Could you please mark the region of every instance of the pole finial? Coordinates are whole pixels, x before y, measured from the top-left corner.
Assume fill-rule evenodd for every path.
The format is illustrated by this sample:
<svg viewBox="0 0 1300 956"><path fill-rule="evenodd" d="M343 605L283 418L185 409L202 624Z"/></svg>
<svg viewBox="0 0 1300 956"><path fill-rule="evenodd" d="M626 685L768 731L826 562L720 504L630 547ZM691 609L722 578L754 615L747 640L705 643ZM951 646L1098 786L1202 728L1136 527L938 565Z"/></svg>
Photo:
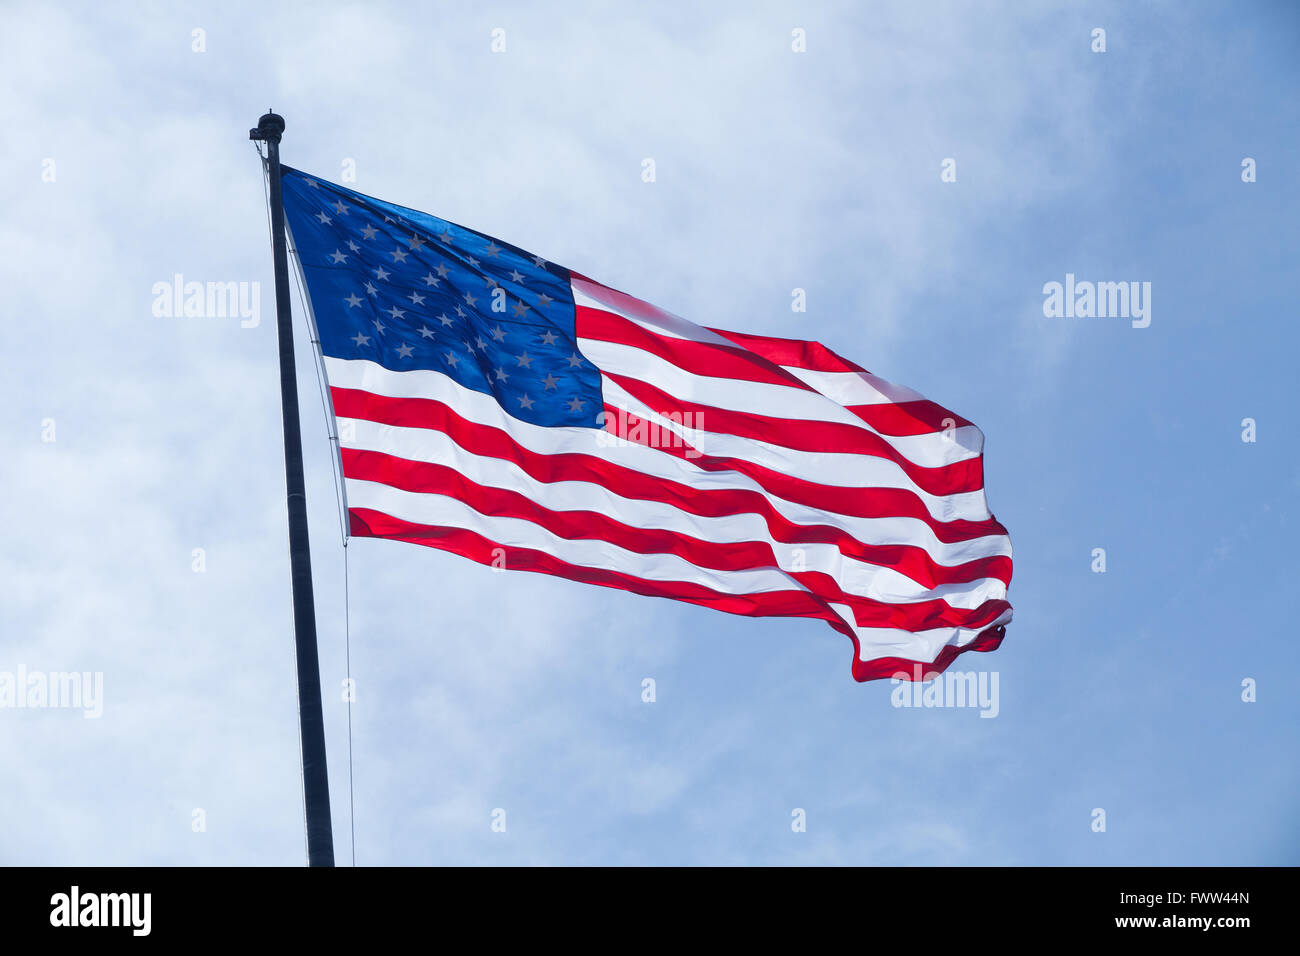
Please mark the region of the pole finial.
<svg viewBox="0 0 1300 956"><path fill-rule="evenodd" d="M268 110L266 114L260 117L257 127L249 131L250 140L256 140L278 143L285 128L285 122L282 116Z"/></svg>

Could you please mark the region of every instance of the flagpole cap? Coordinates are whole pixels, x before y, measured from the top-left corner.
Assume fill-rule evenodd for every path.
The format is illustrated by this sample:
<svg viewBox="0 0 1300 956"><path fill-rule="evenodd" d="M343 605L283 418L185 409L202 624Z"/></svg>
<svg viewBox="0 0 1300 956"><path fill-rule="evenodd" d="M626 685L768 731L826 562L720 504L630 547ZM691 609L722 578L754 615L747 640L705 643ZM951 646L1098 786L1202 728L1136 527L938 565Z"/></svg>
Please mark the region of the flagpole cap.
<svg viewBox="0 0 1300 956"><path fill-rule="evenodd" d="M273 112L268 112L259 118L258 126L250 131L250 139L278 143L285 128L285 122L283 117Z"/></svg>

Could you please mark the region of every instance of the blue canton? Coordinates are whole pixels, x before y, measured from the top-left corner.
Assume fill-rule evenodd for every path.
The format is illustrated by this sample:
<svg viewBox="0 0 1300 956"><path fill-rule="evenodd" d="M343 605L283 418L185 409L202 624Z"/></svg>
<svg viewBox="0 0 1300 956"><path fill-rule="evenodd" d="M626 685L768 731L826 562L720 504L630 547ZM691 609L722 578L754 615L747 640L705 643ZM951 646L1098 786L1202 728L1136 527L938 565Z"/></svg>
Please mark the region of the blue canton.
<svg viewBox="0 0 1300 956"><path fill-rule="evenodd" d="M535 425L601 427L596 418L603 410L600 372L576 347L574 304L567 270L513 246L426 213L391 204L313 177L286 166L283 170L283 203L292 241L302 264L324 355L341 359L367 359L393 371L430 370L444 373L464 387L491 395L512 416Z"/></svg>

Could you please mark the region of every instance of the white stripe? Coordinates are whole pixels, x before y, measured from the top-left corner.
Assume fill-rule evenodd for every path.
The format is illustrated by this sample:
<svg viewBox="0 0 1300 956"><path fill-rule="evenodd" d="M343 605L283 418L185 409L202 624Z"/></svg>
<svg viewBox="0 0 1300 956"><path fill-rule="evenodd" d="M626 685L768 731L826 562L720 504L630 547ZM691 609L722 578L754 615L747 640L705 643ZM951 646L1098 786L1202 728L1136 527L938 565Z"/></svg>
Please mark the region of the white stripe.
<svg viewBox="0 0 1300 956"><path fill-rule="evenodd" d="M524 447L542 454L573 452L588 454L658 477L676 481L704 490L748 490L763 493L786 518L802 525L829 524L842 529L860 541L875 544L907 544L925 548L937 562L950 566L991 554L1010 554L1009 542L1004 534L948 544L939 541L924 522L908 517L860 518L791 502L772 494L752 479L735 472L707 471L684 459L641 445L618 441L598 430L578 427L554 428L531 425L505 413L493 397L464 387L442 373L426 370L395 372L366 360L343 360L326 357L331 384L389 396L430 398L445 402L469 420L499 428ZM650 418L654 413L638 404L638 413Z"/></svg>
<svg viewBox="0 0 1300 956"><path fill-rule="evenodd" d="M630 296L616 292L598 284L587 282L574 276L569 283L576 305L608 311L626 318L650 330L670 337L734 347L734 343L710 330Z"/></svg>
<svg viewBox="0 0 1300 956"><path fill-rule="evenodd" d="M785 574L773 569L724 571L702 568L672 554L645 554L629 551L603 539L565 539L527 519L484 515L452 497L436 494L407 492L381 483L347 478L350 507L370 509L409 522L470 530L504 546L537 550L579 567L618 572L651 581L699 584L724 594L740 595L792 590L808 590Z"/></svg>
<svg viewBox="0 0 1300 956"><path fill-rule="evenodd" d="M792 544L775 540L763 518L753 513L717 517L696 515L662 502L623 497L597 483L572 480L544 482L534 478L512 461L476 455L459 446L449 435L434 430L386 425L359 419L341 419L344 447L379 452L412 461L428 462L447 466L477 485L513 491L551 512L584 511L612 516L621 523L634 528L666 531L718 544L761 542L772 547L778 568L787 571L818 571L832 576L847 593L893 604L943 599L955 608L974 609L988 599L1004 599L1007 589L1001 580L989 578L928 588L892 568L873 565L842 554L836 546L817 542Z"/></svg>
<svg viewBox="0 0 1300 956"><path fill-rule="evenodd" d="M830 604L854 631L859 640L859 659L865 662L882 657L899 657L924 663L933 662L945 646L965 647L987 629L1008 623L1012 620L1012 609L1007 609L992 622L978 629L964 628L942 628L912 632L888 628L866 628L855 625L851 608L842 604ZM913 676L909 671L906 677L910 680Z"/></svg>
<svg viewBox="0 0 1300 956"><path fill-rule="evenodd" d="M867 372L831 372L783 366L787 371L829 398L844 406L895 403L924 400L924 396L907 387L893 384Z"/></svg>
<svg viewBox="0 0 1300 956"><path fill-rule="evenodd" d="M787 371L839 404L847 406L878 405L927 400L924 396L905 386L899 386L866 372L827 372L782 366ZM975 457L982 453L984 446L983 432L973 425L956 426L956 418L942 420L940 431L910 436L893 436L877 433L912 461L919 461L920 447L926 447L936 439L967 450Z"/></svg>
<svg viewBox="0 0 1300 956"><path fill-rule="evenodd" d="M633 347L582 338L580 348L598 367L654 384L671 394L723 408L780 416L840 422L875 433L908 460L926 467L936 467L981 455L985 436L974 426L949 427L916 435L894 436L879 432L845 406L893 403L926 400L920 393L866 372L826 372L787 366L778 366L815 390L832 410L814 403L810 394L797 389L769 391L766 400L758 391L743 397L738 392L750 385L760 388L784 389L767 383L749 383L742 380L713 378L729 384L721 389L698 386L705 390L697 393L681 376L690 374L653 354L634 349L636 356L605 351L614 348L633 349ZM575 278L570 282L576 305L612 312L656 334L735 349L743 347L721 335L627 295ZM659 363L668 364L679 374L655 380L642 367L653 364L640 356L649 356ZM803 414L793 409L802 402ZM792 392L802 396L787 398Z"/></svg>
<svg viewBox="0 0 1300 956"><path fill-rule="evenodd" d="M876 457L841 453L799 451L770 443L709 431L706 419L699 428L672 421L633 396L611 379L604 379L602 386L607 404L623 409L669 430L705 455L733 458L761 465L802 481L845 488L890 488L907 491L915 495L933 518L942 521L961 519L978 521L990 518L983 490L943 496L933 495L917 487L896 462Z"/></svg>
<svg viewBox="0 0 1300 956"><path fill-rule="evenodd" d="M886 436L874 431L859 417L825 395L789 386L731 378L700 375L686 370L650 352L631 346L594 339L578 338L578 345L584 355L603 372L626 376L649 384L677 398L735 412L757 414L783 419L835 423L863 431L863 441L875 434L914 464L927 468L935 468L979 457L982 438L978 430L970 426L955 428L948 434L934 433L912 436ZM850 453L854 459L861 458L863 453ZM707 419L707 411L700 413Z"/></svg>
<svg viewBox="0 0 1300 956"><path fill-rule="evenodd" d="M762 494L784 518L804 526L828 525L839 529L865 544L914 546L923 549L936 563L950 567L988 556L1012 554L1007 535L991 535L960 542L943 543L923 521L909 517L862 518L792 502L773 494L740 473L707 471L684 459L641 445L620 441L601 430L577 427L545 427L529 424L507 414L493 397L460 385L444 373L427 370L396 372L364 359L348 360L325 357L328 379L332 386L362 390L383 396L423 398L444 402L467 420L501 429L522 447L540 454L576 453L590 455L655 477L684 484L706 493L713 491L753 491Z"/></svg>
<svg viewBox="0 0 1300 956"><path fill-rule="evenodd" d="M537 550L578 567L617 572L648 581L698 584L724 594L740 595L806 589L780 572L763 570L721 572L698 567L674 555L641 555L599 539L563 539L530 521L514 518L485 516L453 498L440 495L407 492L376 482L347 479L350 507L368 509L413 523L466 529L504 546ZM960 646L973 640L980 631L964 628L945 628L911 632L895 629L857 627L850 607L838 603L830 605L858 635L864 661L881 656L896 656L931 662L946 643ZM997 620L1010 620L1009 610Z"/></svg>

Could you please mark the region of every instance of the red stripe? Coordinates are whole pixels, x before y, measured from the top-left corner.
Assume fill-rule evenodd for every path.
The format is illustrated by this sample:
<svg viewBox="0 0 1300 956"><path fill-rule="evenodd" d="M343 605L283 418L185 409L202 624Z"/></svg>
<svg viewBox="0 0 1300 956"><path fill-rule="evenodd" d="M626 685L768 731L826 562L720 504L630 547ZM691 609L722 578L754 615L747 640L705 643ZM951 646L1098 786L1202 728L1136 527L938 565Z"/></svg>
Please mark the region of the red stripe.
<svg viewBox="0 0 1300 956"><path fill-rule="evenodd" d="M790 501L837 513L867 518L909 517L925 522L940 541L951 543L992 535L1006 535L1005 529L993 518L978 521L959 519L944 522L934 519L914 491L888 488L855 488L815 484L754 463L735 458L704 455L684 443L681 447L663 444L654 447L660 452L682 458L705 470L738 472L751 478L772 494ZM636 416L614 406L606 405L606 429L625 438L649 446L646 440L638 438L638 429L645 433L649 426Z"/></svg>
<svg viewBox="0 0 1300 956"><path fill-rule="evenodd" d="M851 406L845 407L863 420L873 429L883 435L896 436L909 436L939 432L951 428L957 428L973 425L970 421L928 400Z"/></svg>
<svg viewBox="0 0 1300 956"><path fill-rule="evenodd" d="M886 657L865 661L860 660L858 641L854 637L855 655L852 667L853 676L860 682L885 678L894 678L911 681L920 680L927 680L944 672L959 655L968 651L989 652L997 649L1005 636L1005 625L1000 625L985 630L971 642L961 647L945 645L934 662L918 667L919 662L899 657Z"/></svg>
<svg viewBox="0 0 1300 956"><path fill-rule="evenodd" d="M942 672L964 649L992 650L1001 639L999 628L986 631L968 648L945 647L934 663L894 658L860 661L858 638L834 611L820 604L813 595L797 590L746 595L726 595L698 585L681 582L653 582L612 571L573 565L537 550L503 546L469 530L407 522L370 509L349 509L350 534L406 541L454 553L486 565L547 574L651 596L663 597L747 616L783 616L822 619L852 639L855 649L852 671L858 681L913 673L913 666L920 662L926 675Z"/></svg>
<svg viewBox="0 0 1300 956"><path fill-rule="evenodd" d="M709 330L764 358L776 365L828 372L866 372L860 366L838 355L819 342L762 336L728 331L719 329Z"/></svg>
<svg viewBox="0 0 1300 956"><path fill-rule="evenodd" d="M479 485L448 466L404 459L379 452L341 448L344 476L375 482L414 493L444 495L459 501L481 514L527 520L566 540L604 540L628 551L643 554L673 554L694 565L721 571L739 571L759 569L781 570L771 544L760 541L717 543L670 530L638 528L594 511L553 511L517 491ZM941 598L918 602L887 603L845 592L835 578L822 571L785 572L826 602L845 604L852 607L857 625L867 627L891 627L912 631L946 627L978 628L990 622L1010 606L1003 600L989 600L974 609L954 608Z"/></svg>
<svg viewBox="0 0 1300 956"><path fill-rule="evenodd" d="M502 545L470 530L408 522L371 509L354 508L349 510L351 535L398 539L456 553L486 565L550 574L568 579L703 605L730 613L751 616L793 616L828 620L850 630L836 615L813 595L800 589L744 595L724 594L694 583L651 581L611 570L575 565L538 550Z"/></svg>
<svg viewBox="0 0 1300 956"><path fill-rule="evenodd" d="M931 495L942 496L980 491L983 486L982 457L969 458L940 467L924 467L911 461L881 437L864 428L844 423L784 418L719 408L677 398L653 385L628 376L601 371L605 375L647 406L662 415L673 413L691 414L685 421L695 421L699 430L770 443L801 451L864 455L894 462L917 487Z"/></svg>
<svg viewBox="0 0 1300 956"><path fill-rule="evenodd" d="M769 337L712 329L715 333L780 366L826 372L852 372L870 374L864 369L817 342ZM851 410L883 435L898 436L922 434L971 424L968 420L937 404L925 399L906 402L852 406ZM944 420L951 420L953 425L946 424Z"/></svg>
<svg viewBox="0 0 1300 956"><path fill-rule="evenodd" d="M613 312L584 306L576 306L578 336L633 346L657 355L692 373L813 389L785 369L798 368L828 372L868 373L863 368L816 342L754 335L717 329L708 330L736 344L734 350L721 345L661 335ZM923 400L846 407L881 434L897 437L931 433L972 424L969 420L931 401ZM607 290L633 313L639 307L654 312L662 311L616 290ZM577 277L594 285L601 284L581 276Z"/></svg>
<svg viewBox="0 0 1300 956"><path fill-rule="evenodd" d="M336 415L392 425L430 429L443 432L469 453L511 461L538 481L585 481L598 484L623 497L665 503L694 514L710 517L752 513L764 519L773 538L784 543L822 543L836 546L842 553L868 563L893 568L928 588L945 583L966 583L986 576L1010 583L1012 560L1000 554L950 567L938 563L921 547L902 544L867 545L836 526L797 524L778 512L761 492L743 489L701 489L654 476L584 453L541 454L520 446L504 430L466 420L445 404L431 399L392 398L358 390L333 387L331 393ZM607 428L616 434L635 428L636 418L607 407ZM811 486L804 497L821 510L832 505L818 494L819 486ZM947 536L950 541L967 540L959 534ZM1002 533L1000 524L995 531L982 530L983 534ZM928 520L931 527L952 525Z"/></svg>
<svg viewBox="0 0 1300 956"><path fill-rule="evenodd" d="M660 335L622 316L606 311L579 305L576 309L576 337L602 341L634 347L653 354L693 374L721 378L729 378L790 387L805 391L816 391L791 373L743 348Z"/></svg>

